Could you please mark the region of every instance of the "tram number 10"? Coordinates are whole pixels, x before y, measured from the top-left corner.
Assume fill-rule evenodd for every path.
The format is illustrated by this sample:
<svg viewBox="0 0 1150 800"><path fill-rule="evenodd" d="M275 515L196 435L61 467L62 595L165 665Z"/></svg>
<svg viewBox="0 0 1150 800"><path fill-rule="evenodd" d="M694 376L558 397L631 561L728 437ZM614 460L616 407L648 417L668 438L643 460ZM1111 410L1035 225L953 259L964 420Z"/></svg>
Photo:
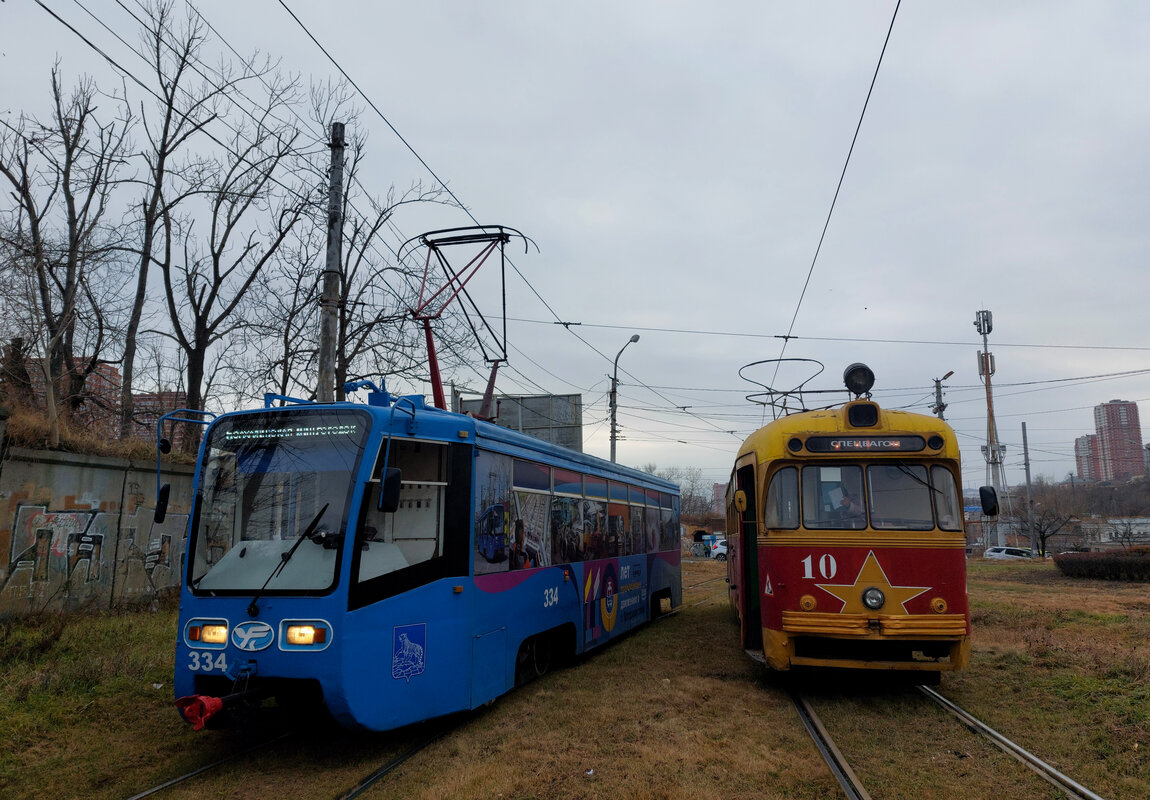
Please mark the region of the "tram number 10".
<svg viewBox="0 0 1150 800"><path fill-rule="evenodd" d="M833 555L829 554L824 554L818 558L817 566L819 575L824 580L833 579L837 573L837 562ZM803 567L803 579L815 579L814 569L815 565L813 555L809 555L801 560Z"/></svg>

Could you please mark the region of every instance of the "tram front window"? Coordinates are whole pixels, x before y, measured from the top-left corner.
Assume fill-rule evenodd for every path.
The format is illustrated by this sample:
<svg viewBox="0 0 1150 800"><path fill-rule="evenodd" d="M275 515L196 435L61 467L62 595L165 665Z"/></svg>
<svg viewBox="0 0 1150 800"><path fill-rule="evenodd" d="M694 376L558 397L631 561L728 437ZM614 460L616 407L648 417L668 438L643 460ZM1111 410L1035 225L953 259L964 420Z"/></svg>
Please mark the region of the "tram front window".
<svg viewBox="0 0 1150 800"><path fill-rule="evenodd" d="M927 478L927 468L922 465L898 464L869 465L867 472L872 523L874 528L889 528L907 530L929 530L934 528L931 501L932 489Z"/></svg>
<svg viewBox="0 0 1150 800"><path fill-rule="evenodd" d="M288 410L226 417L210 429L201 466L196 522L189 548L193 555L190 579L194 591L259 591L266 586L266 591L322 591L334 585L340 543L346 528L348 508L368 429L367 416L357 412L316 412Z"/></svg>
<svg viewBox="0 0 1150 800"><path fill-rule="evenodd" d="M867 524L862 491L862 468L854 465L837 466L806 466L802 468L803 521L804 527L812 529L864 529Z"/></svg>

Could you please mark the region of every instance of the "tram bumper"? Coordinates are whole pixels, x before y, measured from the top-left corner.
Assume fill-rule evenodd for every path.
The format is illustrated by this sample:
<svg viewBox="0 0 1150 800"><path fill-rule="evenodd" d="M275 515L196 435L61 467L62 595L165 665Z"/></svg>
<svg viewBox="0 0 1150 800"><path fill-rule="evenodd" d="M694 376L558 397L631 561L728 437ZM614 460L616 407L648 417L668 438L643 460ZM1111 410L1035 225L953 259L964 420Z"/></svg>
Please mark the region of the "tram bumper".
<svg viewBox="0 0 1150 800"><path fill-rule="evenodd" d="M765 640L773 640L777 655L772 666L784 669L794 666L827 666L882 670L949 671L965 668L969 662L970 650L967 619L963 614L899 615L839 614L807 612L782 612L782 631L764 632Z"/></svg>

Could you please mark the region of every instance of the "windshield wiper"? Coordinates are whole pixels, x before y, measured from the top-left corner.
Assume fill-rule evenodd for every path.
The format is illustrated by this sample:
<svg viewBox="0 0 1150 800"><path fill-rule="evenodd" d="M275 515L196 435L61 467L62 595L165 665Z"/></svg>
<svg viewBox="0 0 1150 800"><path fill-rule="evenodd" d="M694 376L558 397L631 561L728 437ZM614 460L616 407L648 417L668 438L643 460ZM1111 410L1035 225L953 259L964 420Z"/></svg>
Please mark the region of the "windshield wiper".
<svg viewBox="0 0 1150 800"><path fill-rule="evenodd" d="M306 528L297 539L290 549L280 554L281 560L268 577L253 598L247 609L247 613L253 618L257 616L259 611L258 602L261 595L271 581L281 573L303 541L311 538L330 503L325 503ZM326 534L317 543L323 544Z"/></svg>
<svg viewBox="0 0 1150 800"><path fill-rule="evenodd" d="M895 466L903 473L918 483L924 486L933 492L941 494L941 490L935 487L912 472L904 462L900 461L895 461Z"/></svg>

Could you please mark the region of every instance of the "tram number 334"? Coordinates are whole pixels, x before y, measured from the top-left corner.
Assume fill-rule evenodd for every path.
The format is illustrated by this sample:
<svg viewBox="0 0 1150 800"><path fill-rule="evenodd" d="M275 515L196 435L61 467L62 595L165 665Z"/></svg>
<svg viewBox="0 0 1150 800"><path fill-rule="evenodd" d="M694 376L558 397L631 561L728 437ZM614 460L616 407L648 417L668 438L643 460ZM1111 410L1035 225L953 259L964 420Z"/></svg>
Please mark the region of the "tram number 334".
<svg viewBox="0 0 1150 800"><path fill-rule="evenodd" d="M833 555L829 554L824 554L818 558L817 566L819 575L824 580L833 579L837 573L837 562ZM801 560L803 567L803 578L808 579L815 579L814 568L815 568L814 555L809 555Z"/></svg>
<svg viewBox="0 0 1150 800"><path fill-rule="evenodd" d="M214 672L212 671L226 672L227 666L225 653L217 653L197 651L192 651L189 653L190 659L188 666L189 671Z"/></svg>
<svg viewBox="0 0 1150 800"><path fill-rule="evenodd" d="M559 601L559 590L557 586L553 587L545 588L543 592L543 607L546 608L556 605Z"/></svg>

